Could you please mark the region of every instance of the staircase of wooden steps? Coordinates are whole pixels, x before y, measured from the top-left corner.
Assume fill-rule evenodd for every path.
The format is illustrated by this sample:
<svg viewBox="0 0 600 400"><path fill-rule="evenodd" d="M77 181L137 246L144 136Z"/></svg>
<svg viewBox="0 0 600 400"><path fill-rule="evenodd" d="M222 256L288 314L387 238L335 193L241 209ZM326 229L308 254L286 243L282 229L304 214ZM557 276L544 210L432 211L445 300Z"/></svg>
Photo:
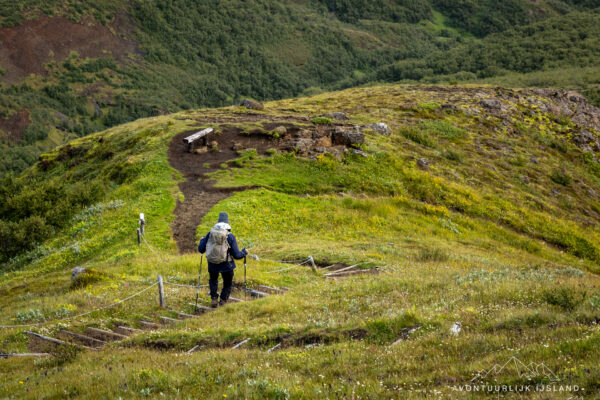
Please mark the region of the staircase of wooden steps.
<svg viewBox="0 0 600 400"><path fill-rule="evenodd" d="M136 327L121 324L117 324L110 330L92 326L86 326L79 332L62 329L55 335L58 337L51 337L32 331L23 332L29 337L28 349L36 354L53 354L66 347L71 347L83 350L97 351L108 343L125 340L136 334L159 329L193 318L198 318L202 315L215 309L198 304L188 303L193 313L188 313L176 310L167 310L171 316L158 315L153 317L146 315L135 322ZM247 300L253 300L263 298L275 294L284 294L288 288L274 288L262 285L258 285L256 289L247 289ZM229 303L245 302L245 300L235 297L230 297Z"/></svg>

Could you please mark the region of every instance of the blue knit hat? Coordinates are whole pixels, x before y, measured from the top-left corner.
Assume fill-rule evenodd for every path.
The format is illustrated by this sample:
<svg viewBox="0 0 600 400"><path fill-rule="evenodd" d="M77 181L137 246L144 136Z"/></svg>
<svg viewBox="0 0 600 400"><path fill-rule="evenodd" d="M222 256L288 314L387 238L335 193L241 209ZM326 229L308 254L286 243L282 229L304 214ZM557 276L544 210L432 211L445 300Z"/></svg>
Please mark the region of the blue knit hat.
<svg viewBox="0 0 600 400"><path fill-rule="evenodd" d="M218 223L225 223L229 224L229 218L227 213L225 212L220 212L219 214Z"/></svg>

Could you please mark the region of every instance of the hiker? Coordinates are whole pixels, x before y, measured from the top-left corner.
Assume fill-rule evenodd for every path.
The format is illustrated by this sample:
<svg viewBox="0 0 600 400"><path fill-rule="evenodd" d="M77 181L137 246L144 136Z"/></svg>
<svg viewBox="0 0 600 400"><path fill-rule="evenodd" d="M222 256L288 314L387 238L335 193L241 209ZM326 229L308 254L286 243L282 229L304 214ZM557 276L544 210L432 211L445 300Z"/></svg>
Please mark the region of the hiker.
<svg viewBox="0 0 600 400"><path fill-rule="evenodd" d="M202 254L206 253L209 275L209 284L211 300L211 307L216 308L217 306L226 304L229 298L231 291L234 274L234 270L236 266L234 259L243 259L248 253L246 249L239 250L235 236L231 232L228 215L226 212L220 212L218 222L206 236L201 239L197 250ZM223 279L223 287L221 293L219 302L218 287L218 277L220 273Z"/></svg>

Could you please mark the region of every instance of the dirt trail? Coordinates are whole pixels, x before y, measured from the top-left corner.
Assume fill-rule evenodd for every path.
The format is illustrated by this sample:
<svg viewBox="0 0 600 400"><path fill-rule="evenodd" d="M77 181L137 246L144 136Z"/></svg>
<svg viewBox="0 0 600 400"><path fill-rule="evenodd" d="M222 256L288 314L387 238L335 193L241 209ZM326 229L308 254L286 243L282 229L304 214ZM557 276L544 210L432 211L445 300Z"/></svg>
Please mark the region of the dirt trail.
<svg viewBox="0 0 600 400"><path fill-rule="evenodd" d="M181 172L186 181L180 183L179 187L184 196L184 202L177 201L174 212L175 218L171 226L172 232L180 253L187 253L196 251L195 232L202 219L214 205L236 192L248 189L248 187L236 188L214 188L214 182L207 179L206 174L220 168L220 164L225 163L238 157L237 152L231 149L234 143L239 143L245 148L255 148L259 154L265 154L266 149L278 147L278 141L262 136L253 136L241 135L239 129L222 125L223 132L218 135L211 135L209 141L217 141L219 151L211 151L201 154L187 153L187 146L182 139L197 131L196 129L180 133L173 138L168 153L168 159L172 167ZM270 120L283 126L291 121L267 116L261 116L261 120ZM234 122L248 122L242 118ZM198 121L203 124L209 121Z"/></svg>

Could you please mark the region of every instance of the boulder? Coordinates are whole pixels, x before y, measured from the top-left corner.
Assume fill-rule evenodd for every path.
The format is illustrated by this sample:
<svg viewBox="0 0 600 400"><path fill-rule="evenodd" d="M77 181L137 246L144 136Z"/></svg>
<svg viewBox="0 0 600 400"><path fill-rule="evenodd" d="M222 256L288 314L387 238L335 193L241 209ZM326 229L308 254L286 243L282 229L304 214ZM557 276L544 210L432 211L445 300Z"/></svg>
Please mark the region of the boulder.
<svg viewBox="0 0 600 400"><path fill-rule="evenodd" d="M385 123L379 122L381 123L375 123L368 126L376 132L383 135L390 135L391 131L387 124Z"/></svg>
<svg viewBox="0 0 600 400"><path fill-rule="evenodd" d="M485 99L480 101L480 104L485 108L492 110L497 110L501 109L501 103L499 100L495 99Z"/></svg>
<svg viewBox="0 0 600 400"><path fill-rule="evenodd" d="M295 151L300 154L307 154L311 151L314 146L314 140L307 138L295 138L285 142L283 146L286 150Z"/></svg>
<svg viewBox="0 0 600 400"><path fill-rule="evenodd" d="M261 103L257 101L250 99L243 99L239 104L239 105L249 109L258 110L263 110L265 106Z"/></svg>
<svg viewBox="0 0 600 400"><path fill-rule="evenodd" d="M359 145L364 143L364 135L361 130L358 126L351 127L343 126L339 126L335 128L333 135L333 144L338 145L344 145L348 146L355 145Z"/></svg>

